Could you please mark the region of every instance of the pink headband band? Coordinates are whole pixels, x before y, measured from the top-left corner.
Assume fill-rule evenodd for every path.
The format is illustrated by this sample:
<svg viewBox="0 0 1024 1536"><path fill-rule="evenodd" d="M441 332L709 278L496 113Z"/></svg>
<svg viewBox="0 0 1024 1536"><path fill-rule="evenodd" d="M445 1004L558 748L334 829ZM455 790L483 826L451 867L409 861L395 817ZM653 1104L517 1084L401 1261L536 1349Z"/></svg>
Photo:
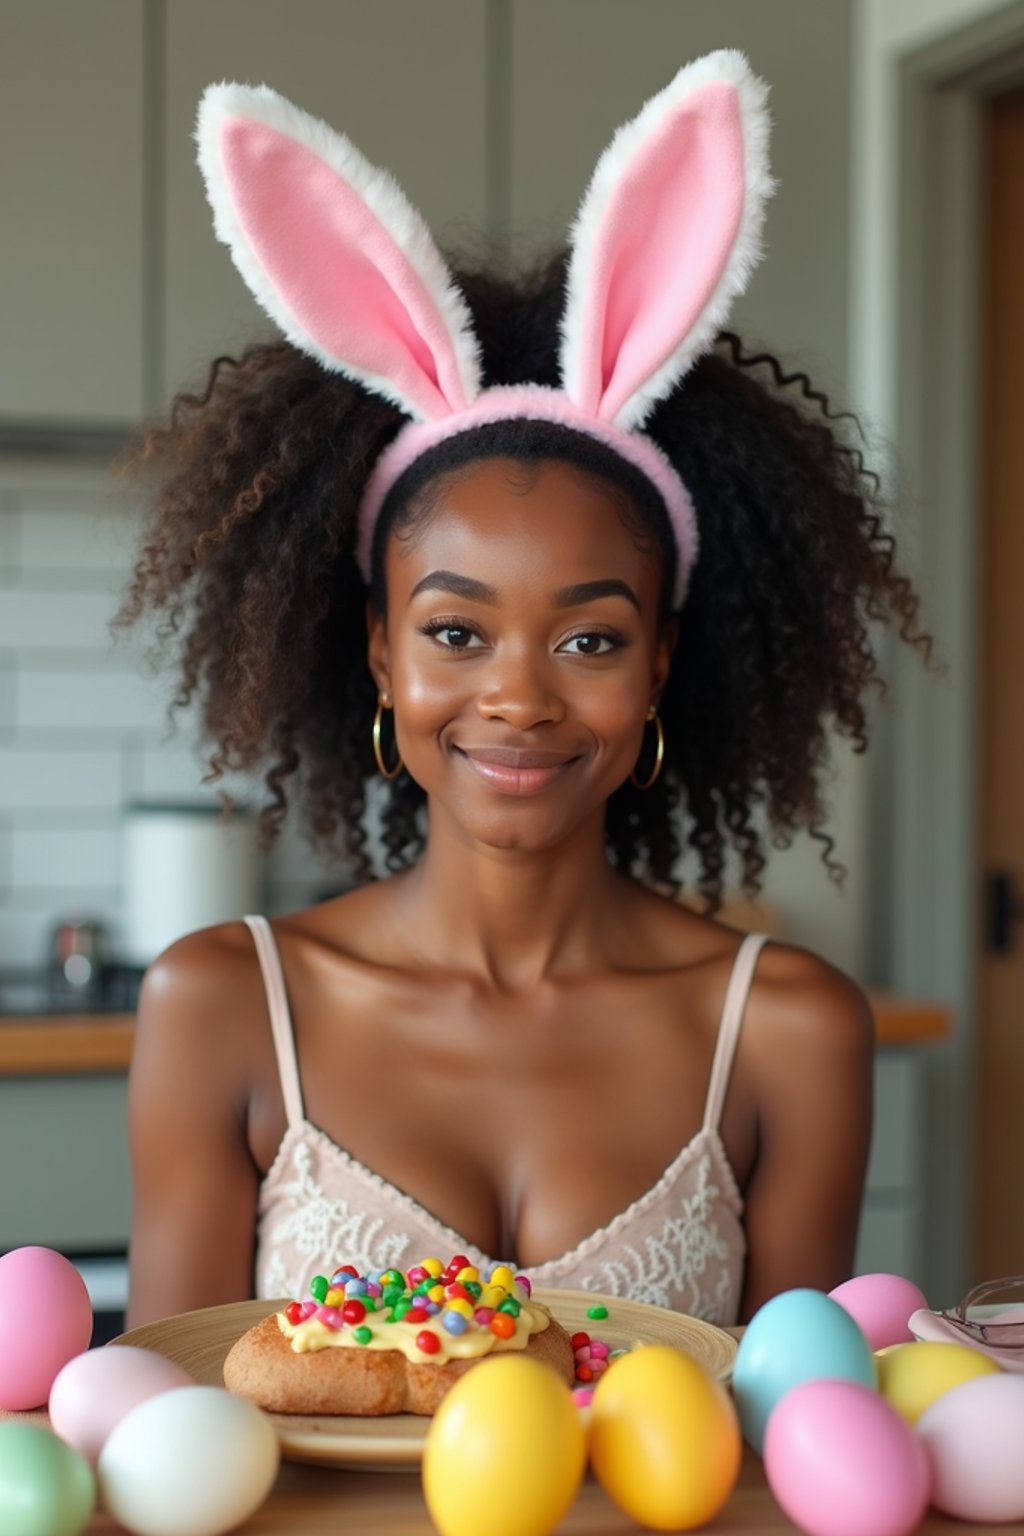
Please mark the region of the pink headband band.
<svg viewBox="0 0 1024 1536"><path fill-rule="evenodd" d="M411 419L373 468L360 511L357 560L368 581L374 526L387 492L418 457L433 446L484 423L523 418L561 424L604 444L646 476L663 499L679 551L674 606L681 606L698 546L690 494L664 452L638 428L711 345L760 256L764 204L773 187L767 165L767 92L738 52L723 50L687 66L616 135L598 163L574 224L559 347L561 388L532 385L483 389L478 343L467 307L425 223L390 177L370 165L350 141L265 87L219 84L206 91L199 110L198 151L217 231L257 300L297 347L390 401Z"/></svg>

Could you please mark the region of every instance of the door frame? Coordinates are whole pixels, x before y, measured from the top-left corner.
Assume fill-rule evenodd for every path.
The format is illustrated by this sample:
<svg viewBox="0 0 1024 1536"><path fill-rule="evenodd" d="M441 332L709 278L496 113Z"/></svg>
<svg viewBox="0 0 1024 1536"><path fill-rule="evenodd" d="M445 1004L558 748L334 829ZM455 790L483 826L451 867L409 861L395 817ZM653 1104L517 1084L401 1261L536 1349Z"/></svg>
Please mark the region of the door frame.
<svg viewBox="0 0 1024 1536"><path fill-rule="evenodd" d="M891 987L951 1002L956 1022L950 1040L927 1053L926 1185L920 1196L922 1271L932 1306L957 1302L968 1284L973 1244L974 1106L979 936L978 778L980 753L979 669L980 497L979 402L980 382L979 232L981 124L985 100L1024 82L1024 3L1020 0L896 59L895 175L888 303L892 323L881 404L898 454L896 497L904 504L896 527L925 602L924 623L934 633L947 676L928 675L908 648L892 646L888 652L889 700L879 713L879 746L871 765L869 847L877 882L868 943L871 972Z"/></svg>

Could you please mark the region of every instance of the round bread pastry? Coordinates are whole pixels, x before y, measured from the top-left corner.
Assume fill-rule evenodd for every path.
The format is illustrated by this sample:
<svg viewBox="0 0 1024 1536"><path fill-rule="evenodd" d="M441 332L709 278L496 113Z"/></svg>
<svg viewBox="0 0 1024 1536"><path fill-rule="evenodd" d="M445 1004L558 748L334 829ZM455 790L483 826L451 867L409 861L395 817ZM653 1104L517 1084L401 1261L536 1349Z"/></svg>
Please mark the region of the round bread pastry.
<svg viewBox="0 0 1024 1536"><path fill-rule="evenodd" d="M551 1366L568 1386L573 1386L575 1365L571 1337L541 1304L530 1300L528 1279L497 1265L485 1284L467 1262L442 1270L438 1260L426 1260L436 1275L416 1265L406 1274L392 1270L360 1277L351 1265L336 1271L330 1281L319 1275L310 1282L311 1297L265 1317L234 1344L223 1366L226 1388L269 1411L288 1414L377 1416L401 1413L432 1415L449 1387L468 1369L494 1353L520 1349Z"/></svg>

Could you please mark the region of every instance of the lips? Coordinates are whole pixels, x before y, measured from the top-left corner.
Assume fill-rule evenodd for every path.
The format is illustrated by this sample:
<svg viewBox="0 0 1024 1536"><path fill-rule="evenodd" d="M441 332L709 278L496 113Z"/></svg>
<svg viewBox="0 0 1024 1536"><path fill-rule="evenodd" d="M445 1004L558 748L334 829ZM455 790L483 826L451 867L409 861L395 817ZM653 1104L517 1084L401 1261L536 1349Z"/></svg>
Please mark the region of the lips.
<svg viewBox="0 0 1024 1536"><path fill-rule="evenodd" d="M482 747L464 746L457 749L475 762L516 769L545 769L563 766L573 759L574 754L542 749L523 749L493 746Z"/></svg>
<svg viewBox="0 0 1024 1536"><path fill-rule="evenodd" d="M579 759L576 755L552 750L488 746L484 747L456 747L456 753L469 769L499 792L511 795L531 795L541 792L558 779Z"/></svg>

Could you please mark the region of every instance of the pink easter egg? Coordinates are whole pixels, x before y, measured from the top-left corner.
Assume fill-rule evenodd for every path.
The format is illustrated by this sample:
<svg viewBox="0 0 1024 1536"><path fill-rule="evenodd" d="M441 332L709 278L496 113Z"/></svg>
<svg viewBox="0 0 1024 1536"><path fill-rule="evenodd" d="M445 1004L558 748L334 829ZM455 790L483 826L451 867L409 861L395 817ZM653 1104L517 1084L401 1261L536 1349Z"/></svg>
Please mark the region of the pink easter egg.
<svg viewBox="0 0 1024 1536"><path fill-rule="evenodd" d="M48 1398L52 1429L95 1467L106 1439L123 1417L135 1407L159 1393L196 1383L180 1366L155 1352L126 1345L112 1345L87 1351L70 1360L57 1375Z"/></svg>
<svg viewBox="0 0 1024 1536"><path fill-rule="evenodd" d="M909 1536L923 1517L928 1502L930 1482L929 1460L911 1428L882 1397L860 1383L816 1378L791 1389L769 1415L764 1442L764 1469L771 1491L788 1517L810 1536Z"/></svg>
<svg viewBox="0 0 1024 1536"><path fill-rule="evenodd" d="M0 1258L0 1407L14 1412L45 1406L55 1377L70 1359L88 1348L93 1326L92 1308L85 1282L71 1263L58 1252L45 1247L32 1246L15 1249Z"/></svg>
<svg viewBox="0 0 1024 1536"><path fill-rule="evenodd" d="M874 1351L898 1343L911 1342L914 1336L909 1327L909 1319L914 1312L927 1307L928 1303L921 1290L912 1282L898 1275L886 1273L871 1273L854 1277L828 1293L855 1319Z"/></svg>

